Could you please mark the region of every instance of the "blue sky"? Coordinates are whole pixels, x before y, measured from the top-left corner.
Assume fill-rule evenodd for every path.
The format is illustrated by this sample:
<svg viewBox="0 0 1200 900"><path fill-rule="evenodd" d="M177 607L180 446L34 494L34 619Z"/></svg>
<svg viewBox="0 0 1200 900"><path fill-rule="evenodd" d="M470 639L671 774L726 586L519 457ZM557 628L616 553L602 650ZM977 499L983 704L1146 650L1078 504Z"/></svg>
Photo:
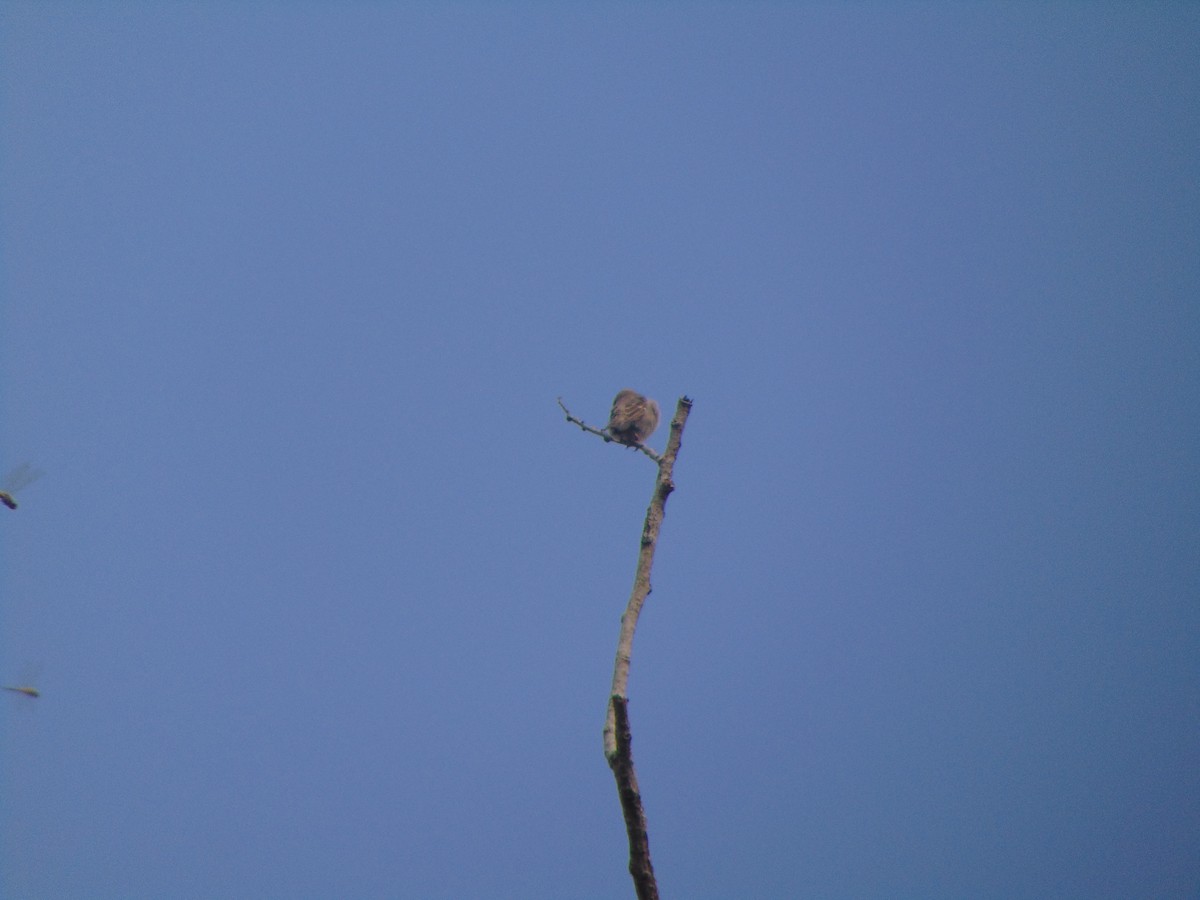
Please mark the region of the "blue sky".
<svg viewBox="0 0 1200 900"><path fill-rule="evenodd" d="M619 387L694 402L634 654L630 713L654 860L664 897L1185 897L1200 893L1200 64L1200 10L1192 4L11 4L0 9L0 413L0 469L29 460L46 472L0 520L0 681L35 676L42 698L1 697L3 893L14 898L631 897L623 825L600 739L613 655L655 467L565 424L554 398L597 425Z"/></svg>

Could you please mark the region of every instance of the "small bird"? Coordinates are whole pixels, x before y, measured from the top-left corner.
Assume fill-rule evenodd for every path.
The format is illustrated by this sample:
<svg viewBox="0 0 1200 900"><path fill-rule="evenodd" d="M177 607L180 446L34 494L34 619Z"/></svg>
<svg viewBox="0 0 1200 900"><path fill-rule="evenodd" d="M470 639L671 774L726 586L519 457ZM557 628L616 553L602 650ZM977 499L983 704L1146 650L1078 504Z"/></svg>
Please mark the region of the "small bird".
<svg viewBox="0 0 1200 900"><path fill-rule="evenodd" d="M40 697L40 693L35 687L25 685L19 686L0 686L0 689L21 694L34 699Z"/></svg>
<svg viewBox="0 0 1200 900"><path fill-rule="evenodd" d="M630 388L619 391L614 399L607 430L612 439L628 446L634 446L642 443L655 432L658 426L660 418L660 409L657 402L638 393Z"/></svg>

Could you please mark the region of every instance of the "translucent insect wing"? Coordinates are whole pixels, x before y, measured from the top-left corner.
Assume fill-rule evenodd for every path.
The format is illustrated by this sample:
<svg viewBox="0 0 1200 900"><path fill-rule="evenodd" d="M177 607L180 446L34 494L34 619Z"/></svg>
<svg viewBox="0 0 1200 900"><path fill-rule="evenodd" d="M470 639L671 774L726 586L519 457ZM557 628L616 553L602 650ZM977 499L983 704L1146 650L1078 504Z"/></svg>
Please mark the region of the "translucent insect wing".
<svg viewBox="0 0 1200 900"><path fill-rule="evenodd" d="M45 473L41 470L35 469L27 462L16 467L7 474L0 485L0 489L11 494L34 482Z"/></svg>

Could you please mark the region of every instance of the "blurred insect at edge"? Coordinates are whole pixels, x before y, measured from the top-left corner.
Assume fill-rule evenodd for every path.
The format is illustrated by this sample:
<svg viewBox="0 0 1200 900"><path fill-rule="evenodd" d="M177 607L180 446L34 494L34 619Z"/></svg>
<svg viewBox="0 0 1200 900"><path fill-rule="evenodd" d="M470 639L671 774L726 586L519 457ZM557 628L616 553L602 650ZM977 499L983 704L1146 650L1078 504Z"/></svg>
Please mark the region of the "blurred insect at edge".
<svg viewBox="0 0 1200 900"><path fill-rule="evenodd" d="M17 686L0 686L0 689L25 695L27 697L35 699L40 697L40 691L31 686L25 685Z"/></svg>
<svg viewBox="0 0 1200 900"><path fill-rule="evenodd" d="M9 472L0 485L0 502L14 511L19 506L13 496L14 493L40 478L44 473L40 470L32 468L29 463L23 463Z"/></svg>

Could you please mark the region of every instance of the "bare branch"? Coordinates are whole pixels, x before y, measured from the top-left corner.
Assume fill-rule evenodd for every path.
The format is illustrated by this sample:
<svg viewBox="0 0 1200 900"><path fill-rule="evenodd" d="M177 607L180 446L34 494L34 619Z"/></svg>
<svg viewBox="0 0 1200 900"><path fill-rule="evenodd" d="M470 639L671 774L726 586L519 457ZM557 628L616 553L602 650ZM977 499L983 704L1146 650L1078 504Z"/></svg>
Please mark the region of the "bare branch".
<svg viewBox="0 0 1200 900"><path fill-rule="evenodd" d="M671 425L667 446L661 457L642 444L635 445L658 463L658 473L643 529L633 588L622 618L609 702L603 734L604 753L615 778L627 831L630 852L629 869L639 900L658 900L658 891L649 850L648 830L632 755L627 689L631 662L633 640L640 612L651 590L650 577L657 540L665 512L665 504L674 487L672 477L673 467L681 446L682 433L692 405L691 398L680 397ZM593 428L572 415L559 398L558 402L569 422L608 441L613 440L605 431Z"/></svg>
<svg viewBox="0 0 1200 900"><path fill-rule="evenodd" d="M631 732L628 714L628 700L614 695L610 700L610 711L615 721L615 753L608 759L616 780L630 847L629 871L633 880L638 900L658 900L657 884L650 858L647 825L633 762L631 744Z"/></svg>
<svg viewBox="0 0 1200 900"><path fill-rule="evenodd" d="M686 396L680 398L671 424L667 447L659 463L659 472L644 524L638 561L632 592L622 619L613 677L611 695L626 699L633 639L641 609L651 590L650 576L657 539L665 512L665 504L674 487L672 477L674 464L681 446L681 437L693 402ZM611 760L616 751L614 711L610 703L604 734L605 755Z"/></svg>
<svg viewBox="0 0 1200 900"><path fill-rule="evenodd" d="M557 402L564 413L568 422L576 425L586 432L597 436L609 443L615 442L612 436L604 429L599 429L589 425L572 414L563 403L562 398L558 396ZM640 451L656 462L660 462L661 458L653 449L642 443L624 445Z"/></svg>

